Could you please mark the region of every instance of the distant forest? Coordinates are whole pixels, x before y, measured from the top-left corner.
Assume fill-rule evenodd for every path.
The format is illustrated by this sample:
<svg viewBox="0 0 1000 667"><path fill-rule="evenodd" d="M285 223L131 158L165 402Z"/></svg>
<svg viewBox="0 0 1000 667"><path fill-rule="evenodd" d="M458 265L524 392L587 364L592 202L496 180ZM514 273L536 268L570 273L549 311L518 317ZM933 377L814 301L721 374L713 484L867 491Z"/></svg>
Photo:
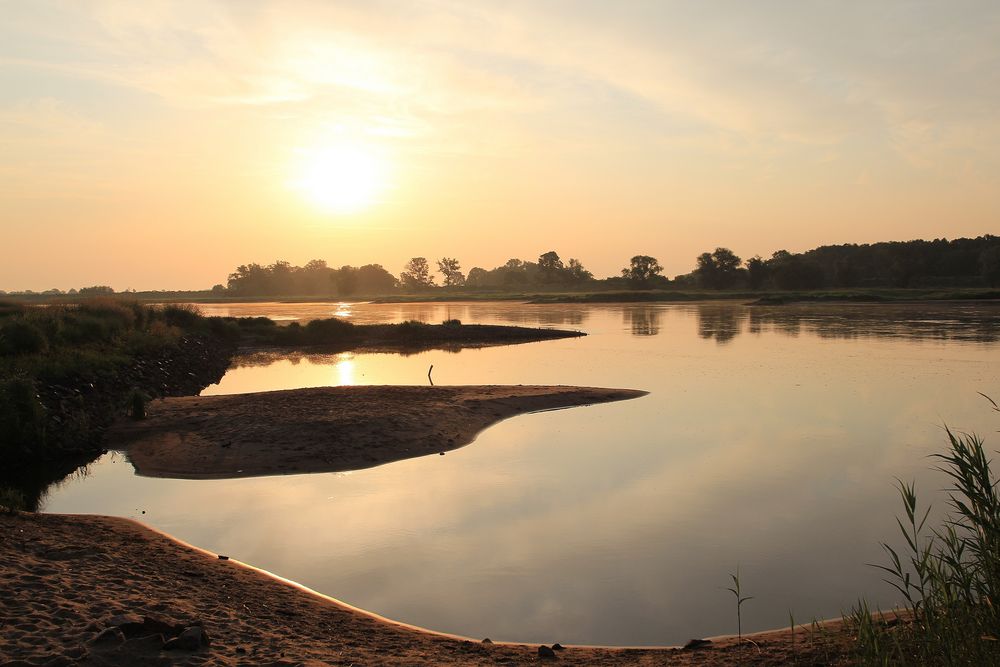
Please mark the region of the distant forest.
<svg viewBox="0 0 1000 667"><path fill-rule="evenodd" d="M430 262L424 257L413 257L396 276L379 264L334 267L319 258L299 267L280 260L266 266L254 263L238 266L228 277L227 283L214 285L212 295L238 297L293 296L339 297L429 293L567 291L703 289L710 290L804 290L878 288L963 288L1000 286L1000 237L987 235L972 239L962 238L822 246L799 254L780 249L768 258L757 256L744 260L724 246L698 255L693 270L669 280L655 256L636 254L616 276L598 279L575 257L564 262L556 251L546 252L533 261L514 258L490 270L475 266L464 273L459 259L446 257ZM114 294L108 286L92 286L68 292L83 295ZM58 290L49 290L40 294L63 294Z"/></svg>
<svg viewBox="0 0 1000 667"><path fill-rule="evenodd" d="M668 279L655 256L635 255L617 276L598 279L575 257L564 262L556 251L546 252L533 261L514 258L490 270L475 266L464 273L457 258L443 257L432 263L423 257L413 257L396 276L380 265L330 267L324 260L313 260L300 268L281 261L265 266L257 264L242 265L229 275L226 285L216 285L213 291L235 296L341 296L431 292L494 292L614 290L630 289L803 290L850 288L933 288L992 287L1000 285L1000 237L988 235L972 239L894 242L824 246L801 253L779 250L767 259L757 256L744 260L723 246L697 256L693 271Z"/></svg>

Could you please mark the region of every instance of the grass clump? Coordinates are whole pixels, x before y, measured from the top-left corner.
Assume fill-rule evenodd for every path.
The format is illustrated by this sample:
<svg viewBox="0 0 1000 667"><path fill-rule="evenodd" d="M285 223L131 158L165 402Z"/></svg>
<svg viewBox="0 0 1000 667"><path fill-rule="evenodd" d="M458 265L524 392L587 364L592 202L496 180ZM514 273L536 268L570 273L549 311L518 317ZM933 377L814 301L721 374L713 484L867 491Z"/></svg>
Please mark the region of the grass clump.
<svg viewBox="0 0 1000 667"><path fill-rule="evenodd" d="M925 531L929 510L920 511L914 484L898 483L905 516L897 520L906 547L899 550L882 543L889 563L877 566L886 574L886 579L903 597L903 608L889 617L881 612L873 614L866 601L861 601L849 617L856 630L861 664L966 665L1000 664L1000 495L982 439L974 435L958 434L946 430L950 447L947 453L934 456L951 482L948 499L950 511L941 527Z"/></svg>
<svg viewBox="0 0 1000 667"><path fill-rule="evenodd" d="M162 358L174 353L187 335L212 335L212 329L228 325L211 323L192 307L173 306L157 307L123 299L102 297L84 300L76 304L59 304L39 306L0 303L0 464L56 453L66 444L82 437L92 421L90 412L102 410L100 393L106 393L109 402L124 403L127 396L116 384L142 358ZM84 406L82 397L85 393L91 398L91 407ZM136 414L137 403L131 402L128 407Z"/></svg>
<svg viewBox="0 0 1000 667"><path fill-rule="evenodd" d="M44 409L36 393L35 386L29 379L22 377L12 377L10 378L0 378L0 456L17 455L24 449L44 439Z"/></svg>
<svg viewBox="0 0 1000 667"><path fill-rule="evenodd" d="M0 513L12 514L18 511L25 511L29 509L25 496L21 491L12 487L4 486L0 486Z"/></svg>

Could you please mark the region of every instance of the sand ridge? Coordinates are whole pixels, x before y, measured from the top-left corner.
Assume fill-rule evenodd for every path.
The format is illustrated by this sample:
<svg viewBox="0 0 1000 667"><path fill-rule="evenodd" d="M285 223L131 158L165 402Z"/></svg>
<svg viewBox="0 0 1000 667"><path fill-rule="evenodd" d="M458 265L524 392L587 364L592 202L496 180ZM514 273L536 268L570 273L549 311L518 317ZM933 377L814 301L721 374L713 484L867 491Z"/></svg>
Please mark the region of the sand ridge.
<svg viewBox="0 0 1000 667"><path fill-rule="evenodd" d="M105 447L125 450L138 475L202 479L357 470L404 459L449 451L471 443L479 432L498 421L523 413L639 398L647 393L637 390L554 386L361 386L327 387L205 397L167 398L150 403L147 419L139 421L122 420L110 429L105 440Z"/></svg>

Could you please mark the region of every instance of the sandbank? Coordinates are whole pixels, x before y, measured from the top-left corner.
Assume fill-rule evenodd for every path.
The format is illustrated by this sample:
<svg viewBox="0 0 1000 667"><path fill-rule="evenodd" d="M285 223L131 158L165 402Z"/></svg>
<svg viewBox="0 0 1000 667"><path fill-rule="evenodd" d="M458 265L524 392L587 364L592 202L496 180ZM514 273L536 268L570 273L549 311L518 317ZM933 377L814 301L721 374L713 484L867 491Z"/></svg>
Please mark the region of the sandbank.
<svg viewBox="0 0 1000 667"><path fill-rule="evenodd" d="M498 421L525 413L643 397L646 392L626 389L550 386L474 386L365 386L327 387L205 397L166 398L149 404L146 420L122 420L110 429L104 442L107 448L124 450L139 475L191 479L204 479L346 471L372 467L403 459L450 451L472 442L479 432Z"/></svg>

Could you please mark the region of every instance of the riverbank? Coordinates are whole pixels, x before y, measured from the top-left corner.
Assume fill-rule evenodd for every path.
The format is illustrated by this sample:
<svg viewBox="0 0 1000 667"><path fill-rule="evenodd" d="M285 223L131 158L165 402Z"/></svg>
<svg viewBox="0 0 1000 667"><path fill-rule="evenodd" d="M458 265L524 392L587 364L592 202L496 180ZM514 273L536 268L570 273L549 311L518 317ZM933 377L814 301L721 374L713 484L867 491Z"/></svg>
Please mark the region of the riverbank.
<svg viewBox="0 0 1000 667"><path fill-rule="evenodd" d="M0 659L18 664L93 665L270 665L291 666L408 664L513 665L541 663L537 645L489 643L430 632L385 620L256 570L184 544L140 524L122 518L17 513L0 515L0 589L5 590L5 603L0 609ZM837 622L814 630L797 627L794 639L789 631L756 634L740 649L734 637L720 638L698 649L569 647L554 652L559 665L719 665L850 664L850 634ZM164 650L164 641L190 628L185 639Z"/></svg>
<svg viewBox="0 0 1000 667"><path fill-rule="evenodd" d="M357 325L335 318L283 325L264 317L232 318L204 317L192 306L148 306L133 300L108 297L85 300L79 304L44 306L0 302L0 493L20 496L20 509L34 509L45 488L100 455L105 445L100 440L109 424L127 413L142 411L144 402L154 398L195 395L222 378L237 349L312 350L326 352L357 350L409 353L430 349L458 350L463 348L514 344L582 336L583 332L505 326L463 325L455 319L436 325L414 322L391 324Z"/></svg>
<svg viewBox="0 0 1000 667"><path fill-rule="evenodd" d="M346 471L367 468L409 458L447 452L472 442L478 433L498 421L520 414L643 397L646 391L577 387L523 386L351 386L327 387L218 396L171 398L150 403L145 420L119 422L107 433L106 448L125 450L138 475L191 479L209 479Z"/></svg>

